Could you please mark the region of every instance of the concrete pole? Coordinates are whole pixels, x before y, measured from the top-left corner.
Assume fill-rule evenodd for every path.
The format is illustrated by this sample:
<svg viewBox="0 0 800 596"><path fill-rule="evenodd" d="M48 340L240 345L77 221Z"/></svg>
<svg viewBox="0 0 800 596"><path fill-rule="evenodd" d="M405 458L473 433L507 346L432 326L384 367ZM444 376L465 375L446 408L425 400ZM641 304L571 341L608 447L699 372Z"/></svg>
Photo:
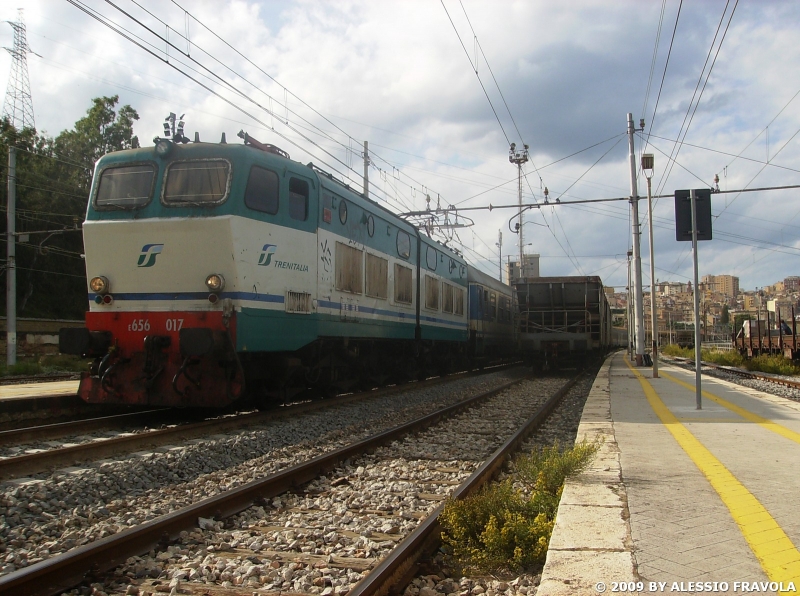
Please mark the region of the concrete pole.
<svg viewBox="0 0 800 596"><path fill-rule="evenodd" d="M636 176L636 162L634 144L634 134L635 130L631 113L627 113L627 117L629 144L630 172L631 180L631 196L630 200L632 213L633 256L634 260L633 265L634 305L634 318L636 365L642 367L645 341L644 334L642 277L640 247L640 237L638 203L638 192Z"/></svg>
<svg viewBox="0 0 800 596"><path fill-rule="evenodd" d="M690 193L692 224L692 234L694 277L694 333L696 380L696 410L702 410L701 370L701 349L699 312L700 312L699 304L698 263L697 227L696 204L696 194L694 189L690 189Z"/></svg>
<svg viewBox="0 0 800 596"><path fill-rule="evenodd" d="M363 192L365 198L369 198L369 177L368 170L370 162L368 152L368 141L364 141L364 150L363 154L364 160Z"/></svg>
<svg viewBox="0 0 800 596"><path fill-rule="evenodd" d="M651 191L651 177L647 177L648 212L649 226L650 275L651 277L651 318L652 340L652 358L653 362L652 377L658 379L658 344L659 344L656 302L656 290L654 256L653 214L653 209Z"/></svg>
<svg viewBox="0 0 800 596"><path fill-rule="evenodd" d="M518 167L518 193L519 215L519 247L520 269L520 278L524 278L523 272L524 270L524 250L523 227L522 192L522 188L521 173L522 163L518 161L517 163Z"/></svg>
<svg viewBox="0 0 800 596"><path fill-rule="evenodd" d="M16 180L16 148L9 145L8 173L7 235L7 265L6 269L7 291L7 366L14 366L17 362L16 293L16 262L15 249L16 245L15 226Z"/></svg>
<svg viewBox="0 0 800 596"><path fill-rule="evenodd" d="M502 284L503 280L502 259L502 231L498 229L498 241L497 245L499 250L499 279Z"/></svg>

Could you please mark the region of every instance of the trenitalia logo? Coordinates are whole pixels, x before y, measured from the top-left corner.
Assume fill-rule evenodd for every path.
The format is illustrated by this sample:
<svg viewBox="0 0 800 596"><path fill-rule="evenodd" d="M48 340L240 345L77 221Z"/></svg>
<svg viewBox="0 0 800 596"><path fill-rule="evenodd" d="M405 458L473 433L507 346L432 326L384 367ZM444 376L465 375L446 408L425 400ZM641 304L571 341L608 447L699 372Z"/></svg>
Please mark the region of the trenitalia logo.
<svg viewBox="0 0 800 596"><path fill-rule="evenodd" d="M259 258L258 263L259 266L266 266L270 265L273 254L275 254L276 250L276 245L269 244L265 244L262 249L262 252Z"/></svg>
<svg viewBox="0 0 800 596"><path fill-rule="evenodd" d="M157 255L161 253L164 245L162 244L147 244L142 247L142 250L138 260L138 267L151 267L155 265Z"/></svg>

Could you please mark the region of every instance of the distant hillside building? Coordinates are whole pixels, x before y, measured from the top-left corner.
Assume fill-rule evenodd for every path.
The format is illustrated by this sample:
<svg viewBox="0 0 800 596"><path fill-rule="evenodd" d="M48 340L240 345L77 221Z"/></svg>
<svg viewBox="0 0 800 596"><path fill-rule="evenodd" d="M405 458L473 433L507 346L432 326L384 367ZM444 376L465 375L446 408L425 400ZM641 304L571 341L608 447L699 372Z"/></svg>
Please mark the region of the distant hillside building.
<svg viewBox="0 0 800 596"><path fill-rule="evenodd" d="M739 277L728 275L707 275L702 277L702 282L709 291L721 293L727 297L734 298L739 294Z"/></svg>
<svg viewBox="0 0 800 596"><path fill-rule="evenodd" d="M796 292L800 291L800 276L790 276L784 279L784 288L786 292Z"/></svg>
<svg viewBox="0 0 800 596"><path fill-rule="evenodd" d="M679 282L657 282L656 289L657 294L664 296L672 296L690 291L690 284L687 284Z"/></svg>

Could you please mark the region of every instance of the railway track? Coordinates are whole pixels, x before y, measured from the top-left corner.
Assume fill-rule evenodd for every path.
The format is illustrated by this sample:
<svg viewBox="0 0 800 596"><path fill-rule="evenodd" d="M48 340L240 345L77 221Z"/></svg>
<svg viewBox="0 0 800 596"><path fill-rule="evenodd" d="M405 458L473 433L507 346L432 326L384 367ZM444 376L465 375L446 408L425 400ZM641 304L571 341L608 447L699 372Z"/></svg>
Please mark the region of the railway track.
<svg viewBox="0 0 800 596"><path fill-rule="evenodd" d="M0 432L0 447L28 442L32 444L11 450L0 450L0 479L12 478L22 474L31 475L93 459L101 459L147 448L155 448L165 444L189 440L208 435L257 425L281 418L352 402L406 391L413 386L409 384L335 397L326 400L293 404L267 411L215 417L197 422L182 424L181 411L158 409L9 430ZM439 377L413 384L414 389L431 387L467 376L476 376L482 373L462 373L446 377ZM116 433L112 436L79 436L83 433L130 426L137 423L148 427L134 428L132 432ZM51 440L67 437L65 441L56 443Z"/></svg>
<svg viewBox="0 0 800 596"><path fill-rule="evenodd" d="M701 361L701 366L704 367L725 372L745 379L751 379L773 383L794 389L800 390L800 381L796 381L783 378L779 376L749 371L734 367ZM693 369L694 367L694 361L688 358L676 357L671 357L671 360Z"/></svg>
<svg viewBox="0 0 800 596"><path fill-rule="evenodd" d="M207 431L194 440L175 440L169 444L83 465L57 469L53 473L32 478L19 478L0 485L0 512L6 523L0 526L0 547L6 548L0 569L2 575L159 516L294 464L298 459L313 457L375 432L379 428L388 428L432 409L457 402L476 387L490 389L520 375L516 370L428 382L426 386L413 384L371 399L343 398L339 404L327 399L320 404L324 408L310 408L304 412L282 407L289 415L244 430L239 429L226 433Z"/></svg>
<svg viewBox="0 0 800 596"><path fill-rule="evenodd" d="M238 583L225 580L221 585L250 587L262 579L252 579L255 567L266 575L283 578L308 565L350 567L348 578L373 566L375 558L398 542L403 529L414 525L427 504L437 504L458 484L455 495L467 495L499 469L505 457L556 403L556 398L546 399L564 379L552 381L542 397L532 398L530 385L523 396L515 389L496 395L521 381L517 380L358 441L350 443L139 525L22 569L0 578L0 593L52 594L88 579L100 580L103 572L128 561L111 578L152 576L147 567L143 576L138 555L158 548L157 561L185 560L185 547L169 543L175 540L200 544L203 557L219 554L232 561L243 554L271 558L270 566L252 564L248 578L230 574ZM394 553L368 575L371 585L377 577L399 577L413 571L413 552L435 534L435 518L427 518L420 527L428 534L420 538L417 529L401 543L402 557ZM363 530L350 548L350 557L332 553L347 540L348 527L364 525L363 517L373 513L379 519L370 526L384 531ZM308 519L320 527L320 536L312 548L294 526L306 527ZM384 486L379 505L367 503L364 483ZM432 461L431 467L415 479L410 461ZM349 491L345 505L332 506L329 502L334 492ZM529 418L511 439L504 440L510 426L517 428L521 411ZM169 572L169 583L174 585L192 574L188 572ZM477 412L448 423L447 417L470 407ZM319 519L342 514L345 524L326 524ZM160 588L141 585L141 589L156 591L170 590L160 578L153 580ZM275 579L286 590L301 580ZM222 519L243 512L225 523L232 528L246 528L232 532L222 527ZM466 461L457 462L466 440L468 444ZM322 572L306 580L325 583ZM531 384L543 389L542 381L522 381ZM269 500L287 491L293 491L282 499ZM304 497L299 487L310 481ZM161 567L156 575L163 577L167 571ZM449 435L460 436L459 440L445 440ZM282 543L285 548L281 555L276 550ZM401 438L416 431L416 438ZM495 453L486 460L487 449ZM198 519L203 529L197 531Z"/></svg>

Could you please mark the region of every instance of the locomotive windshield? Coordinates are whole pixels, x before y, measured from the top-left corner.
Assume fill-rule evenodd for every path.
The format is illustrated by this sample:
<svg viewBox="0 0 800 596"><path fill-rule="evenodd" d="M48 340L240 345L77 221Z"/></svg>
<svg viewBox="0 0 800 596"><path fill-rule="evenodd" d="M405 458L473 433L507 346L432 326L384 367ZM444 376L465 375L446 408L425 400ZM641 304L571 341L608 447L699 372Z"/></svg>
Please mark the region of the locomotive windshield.
<svg viewBox="0 0 800 596"><path fill-rule="evenodd" d="M123 209L139 207L148 203L152 194L156 169L154 164L139 164L117 167L110 167L103 170L100 177L95 203L98 208L119 208Z"/></svg>
<svg viewBox="0 0 800 596"><path fill-rule="evenodd" d="M226 198L229 186L230 164L227 160L213 159L181 162L176 162L170 165L167 172L163 195L163 202L168 205L183 206L201 206L222 203Z"/></svg>

